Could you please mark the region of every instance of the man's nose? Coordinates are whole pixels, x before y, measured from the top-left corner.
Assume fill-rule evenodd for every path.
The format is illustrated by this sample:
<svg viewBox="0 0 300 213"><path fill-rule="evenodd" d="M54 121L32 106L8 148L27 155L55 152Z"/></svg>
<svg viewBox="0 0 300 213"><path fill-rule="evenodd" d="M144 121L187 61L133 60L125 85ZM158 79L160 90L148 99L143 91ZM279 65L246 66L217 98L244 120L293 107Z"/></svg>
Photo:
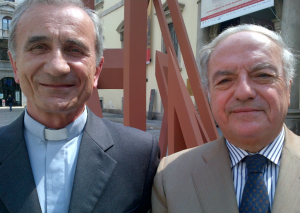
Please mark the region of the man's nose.
<svg viewBox="0 0 300 213"><path fill-rule="evenodd" d="M47 73L51 74L53 76L59 76L67 74L70 72L70 67L63 53L60 49L56 49L58 50L53 50L49 55L48 61L46 63L44 67L44 71Z"/></svg>
<svg viewBox="0 0 300 213"><path fill-rule="evenodd" d="M254 99L256 95L256 91L253 84L251 80L247 74L242 74L244 75L239 76L236 82L236 85L234 93L234 98L241 101L245 101L249 99Z"/></svg>

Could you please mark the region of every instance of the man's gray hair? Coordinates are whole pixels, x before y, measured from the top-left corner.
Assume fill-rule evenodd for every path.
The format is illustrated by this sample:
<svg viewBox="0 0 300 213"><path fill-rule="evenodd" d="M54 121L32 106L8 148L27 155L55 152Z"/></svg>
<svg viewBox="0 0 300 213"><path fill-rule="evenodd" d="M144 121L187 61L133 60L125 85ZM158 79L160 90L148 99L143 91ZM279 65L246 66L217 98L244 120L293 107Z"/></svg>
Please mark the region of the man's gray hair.
<svg viewBox="0 0 300 213"><path fill-rule="evenodd" d="M19 4L16 8L13 15L12 21L10 27L10 35L8 43L8 48L11 54L13 59L16 60L17 56L16 38L17 38L16 32L18 23L21 17L24 13L26 11L33 5L37 3L42 3L51 5L64 6L74 6L80 8L86 12L87 14L91 19L94 25L96 41L95 40L96 58L96 65L98 66L101 60L103 53L103 39L102 32L103 30L102 25L100 19L94 12L94 11L85 7L84 6L81 0L25 0L25 1Z"/></svg>
<svg viewBox="0 0 300 213"><path fill-rule="evenodd" d="M281 51L281 56L283 64L283 68L285 73L286 83L288 87L293 78L295 73L296 60L294 54L290 50L285 44L282 39L280 35L275 32L269 30L264 27L250 24L245 24L243 25L239 25L235 27L231 27L225 30L211 42L203 47L200 51L200 74L203 86L206 91L209 91L208 72L208 66L210 57L213 51L216 47L219 44L227 38L235 33L247 31L260 33L266 36L270 39L277 44Z"/></svg>

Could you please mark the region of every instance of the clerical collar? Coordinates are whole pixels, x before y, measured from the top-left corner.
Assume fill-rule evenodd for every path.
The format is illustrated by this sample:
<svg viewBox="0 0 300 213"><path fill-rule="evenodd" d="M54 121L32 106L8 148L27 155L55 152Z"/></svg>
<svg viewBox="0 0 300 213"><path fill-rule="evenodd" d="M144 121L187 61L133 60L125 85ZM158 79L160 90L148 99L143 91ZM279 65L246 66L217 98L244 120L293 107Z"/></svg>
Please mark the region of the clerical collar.
<svg viewBox="0 0 300 213"><path fill-rule="evenodd" d="M44 141L51 140L57 141L61 140L65 140L68 141L80 135L82 132L85 126L87 119L87 110L85 106L84 112L76 119L76 120L60 130L50 129L31 118L27 112L27 109L25 110L24 123L25 128L28 132Z"/></svg>

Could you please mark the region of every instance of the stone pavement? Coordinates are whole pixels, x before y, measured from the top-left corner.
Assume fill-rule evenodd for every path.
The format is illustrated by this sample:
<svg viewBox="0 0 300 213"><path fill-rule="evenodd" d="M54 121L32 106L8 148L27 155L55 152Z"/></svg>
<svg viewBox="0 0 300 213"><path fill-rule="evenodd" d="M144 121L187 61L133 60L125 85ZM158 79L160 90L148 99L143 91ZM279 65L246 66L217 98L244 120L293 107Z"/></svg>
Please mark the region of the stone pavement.
<svg viewBox="0 0 300 213"><path fill-rule="evenodd" d="M146 120L146 132L148 132L156 137L157 140L159 140L160 131L162 123L162 121L160 120ZM103 112L103 117L114 122L123 123L123 115L118 114L114 114Z"/></svg>
<svg viewBox="0 0 300 213"><path fill-rule="evenodd" d="M7 125L11 123L20 115L21 115L24 110L24 108L22 107L13 107L11 112L9 109L9 107L0 107L0 127Z"/></svg>
<svg viewBox="0 0 300 213"><path fill-rule="evenodd" d="M13 111L9 111L9 107L0 107L0 127L7 125L14 121L24 110L24 108L22 107L13 107ZM160 130L161 129L162 121L160 120L147 120L146 123L146 131L155 136L157 140L159 140ZM123 123L123 115L107 113L103 112L103 117L114 122ZM217 128L219 135L223 135L219 128Z"/></svg>

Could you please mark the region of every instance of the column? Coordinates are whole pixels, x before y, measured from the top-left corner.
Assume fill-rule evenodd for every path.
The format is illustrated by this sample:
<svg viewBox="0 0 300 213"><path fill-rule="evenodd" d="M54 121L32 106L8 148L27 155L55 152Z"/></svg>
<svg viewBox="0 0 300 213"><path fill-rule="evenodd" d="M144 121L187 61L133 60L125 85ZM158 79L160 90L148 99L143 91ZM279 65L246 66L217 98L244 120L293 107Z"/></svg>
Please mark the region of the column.
<svg viewBox="0 0 300 213"><path fill-rule="evenodd" d="M124 60L123 76L124 96L123 110L124 112L124 125L140 129L146 132L146 61L147 39L147 16L148 0L126 0L124 3Z"/></svg>
<svg viewBox="0 0 300 213"><path fill-rule="evenodd" d="M300 26L299 17L300 5L300 1L288 0L284 0L283 3L282 17L281 34L286 44L292 49L294 53L298 55L300 51L300 39L299 34ZM296 66L296 71L292 86L290 100L290 105L287 116L285 122L289 129L290 129L296 134L300 135L300 121L299 98L299 84L300 66L300 62Z"/></svg>
<svg viewBox="0 0 300 213"><path fill-rule="evenodd" d="M209 31L210 27L202 28L200 28L201 22L201 0L199 0L197 1L198 7L197 32L197 38L196 55L196 62L199 70L200 66L200 63L199 52L204 45L209 42Z"/></svg>
<svg viewBox="0 0 300 213"><path fill-rule="evenodd" d="M283 0L275 0L274 2L276 17L277 15L276 19L270 20L274 23L275 31L280 34L281 34L281 28L282 12L283 4Z"/></svg>

